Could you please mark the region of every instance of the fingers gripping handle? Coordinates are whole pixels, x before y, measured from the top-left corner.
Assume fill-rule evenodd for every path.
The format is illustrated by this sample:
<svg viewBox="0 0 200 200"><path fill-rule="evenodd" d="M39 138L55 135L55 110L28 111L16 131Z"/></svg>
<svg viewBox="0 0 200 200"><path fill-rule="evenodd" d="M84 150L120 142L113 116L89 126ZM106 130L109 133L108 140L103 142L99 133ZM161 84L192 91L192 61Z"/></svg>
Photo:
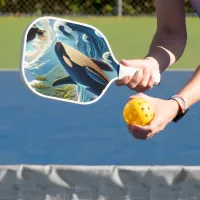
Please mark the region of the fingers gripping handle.
<svg viewBox="0 0 200 200"><path fill-rule="evenodd" d="M119 75L118 79L120 80L121 79L125 76L132 76L136 73L139 68L129 67L123 66L125 65L120 64L119 71ZM159 85L161 78L160 72L159 74L158 72L154 78L154 86L155 86Z"/></svg>

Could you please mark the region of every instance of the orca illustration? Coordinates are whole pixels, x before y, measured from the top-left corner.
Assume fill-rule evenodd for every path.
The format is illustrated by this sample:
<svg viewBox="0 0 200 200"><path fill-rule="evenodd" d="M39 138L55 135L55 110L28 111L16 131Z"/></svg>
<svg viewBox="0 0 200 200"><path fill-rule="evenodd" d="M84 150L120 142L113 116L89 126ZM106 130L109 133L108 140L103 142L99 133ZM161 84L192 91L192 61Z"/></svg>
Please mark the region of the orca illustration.
<svg viewBox="0 0 200 200"><path fill-rule="evenodd" d="M57 42L55 46L55 51L57 56L68 75L68 76L59 79L54 82L53 82L52 86L62 85L63 84L75 84L79 85L83 87L87 90L98 96L102 93L103 89L105 88L109 81L108 77L105 74L103 70L108 71L113 71L113 70L109 65L104 62L93 59L90 58L74 48L68 45Z"/></svg>

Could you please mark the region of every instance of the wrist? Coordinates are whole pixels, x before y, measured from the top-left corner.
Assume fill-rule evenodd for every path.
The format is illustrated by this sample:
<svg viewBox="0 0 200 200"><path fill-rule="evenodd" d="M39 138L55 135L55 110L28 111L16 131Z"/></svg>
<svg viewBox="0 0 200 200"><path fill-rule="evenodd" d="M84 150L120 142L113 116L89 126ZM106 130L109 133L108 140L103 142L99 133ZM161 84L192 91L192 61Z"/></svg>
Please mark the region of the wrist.
<svg viewBox="0 0 200 200"><path fill-rule="evenodd" d="M170 96L169 101L173 102L172 101L174 101L175 104L176 102L176 105L175 110L174 110L176 114L173 120L171 121L175 122L179 121L188 111L189 109L185 100L182 96L178 95L175 95L171 97ZM178 105L178 109L177 107Z"/></svg>
<svg viewBox="0 0 200 200"><path fill-rule="evenodd" d="M152 68L156 69L159 74L160 72L159 63L158 62L154 57L148 56L143 59L150 61L151 63Z"/></svg>
<svg viewBox="0 0 200 200"><path fill-rule="evenodd" d="M159 84L160 86L161 78L161 74L159 65L158 61L154 58L150 56L146 57L143 59L148 61L149 63L150 61L150 67L152 71L152 75L154 79L154 80L158 86Z"/></svg>
<svg viewBox="0 0 200 200"><path fill-rule="evenodd" d="M175 100L171 99L167 100L170 102L170 107L173 109L174 113L173 111L173 115L172 118L173 116L172 120L176 117L181 110L179 105Z"/></svg>
<svg viewBox="0 0 200 200"><path fill-rule="evenodd" d="M188 106L186 101L185 98L184 98L180 95L172 95L174 96L170 97L171 100L175 100L179 106L180 112L184 112L187 108L188 110Z"/></svg>
<svg viewBox="0 0 200 200"><path fill-rule="evenodd" d="M167 68L176 62L176 58L174 54L169 50L165 47L161 46L155 46L151 48L149 54L145 57L150 57L155 59L157 62L159 66L159 69L160 73L164 72L166 69Z"/></svg>

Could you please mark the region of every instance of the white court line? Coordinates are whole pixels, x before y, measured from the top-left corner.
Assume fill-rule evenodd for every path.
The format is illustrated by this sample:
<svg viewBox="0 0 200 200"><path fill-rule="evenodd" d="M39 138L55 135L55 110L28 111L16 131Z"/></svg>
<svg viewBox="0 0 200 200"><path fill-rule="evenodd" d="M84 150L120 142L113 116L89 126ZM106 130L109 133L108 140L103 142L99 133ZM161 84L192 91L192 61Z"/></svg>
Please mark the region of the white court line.
<svg viewBox="0 0 200 200"><path fill-rule="evenodd" d="M7 69L9 68L2 68L1 67L0 72L15 72L20 70L16 68Z"/></svg>
<svg viewBox="0 0 200 200"><path fill-rule="evenodd" d="M193 71L196 69L194 68L178 68L180 69L176 68L178 69L168 69L164 71L174 72L189 71ZM20 70L16 68L7 69L9 68L2 68L1 67L0 72L16 72Z"/></svg>
<svg viewBox="0 0 200 200"><path fill-rule="evenodd" d="M178 69L177 67L177 69L176 68L172 69L168 69L164 71L176 72L187 71L193 71L196 69L194 68L182 68Z"/></svg>

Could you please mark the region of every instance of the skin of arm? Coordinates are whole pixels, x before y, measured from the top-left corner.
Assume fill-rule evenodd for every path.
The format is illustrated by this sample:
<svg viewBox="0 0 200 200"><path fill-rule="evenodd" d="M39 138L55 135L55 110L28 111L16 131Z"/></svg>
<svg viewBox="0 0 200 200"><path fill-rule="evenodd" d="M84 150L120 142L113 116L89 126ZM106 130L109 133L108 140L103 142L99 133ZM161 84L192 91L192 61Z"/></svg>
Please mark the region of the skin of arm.
<svg viewBox="0 0 200 200"><path fill-rule="evenodd" d="M162 73L170 66L176 62L177 62L184 52L187 40L187 36L186 25L184 0L155 0L156 13L157 23L157 28L149 48L149 52L147 54L144 59L121 60L120 63L126 67L133 66L138 68L138 71L132 76L126 76L120 80L116 80L116 85L121 86L125 85L130 88L138 92L144 92L152 88L153 88L155 80Z"/></svg>
<svg viewBox="0 0 200 200"><path fill-rule="evenodd" d="M194 72L191 77L186 84L177 94L184 98L186 102L188 107L189 107L198 102L199 101L200 101L200 70L200 66L198 66L196 70Z"/></svg>
<svg viewBox="0 0 200 200"><path fill-rule="evenodd" d="M155 0L156 11L157 19L157 29L152 41L149 51L145 58L145 59L149 59L153 61L159 65L160 74L168 67L177 61L182 55L184 51L186 45L187 37L186 24L185 19L184 0Z"/></svg>
<svg viewBox="0 0 200 200"><path fill-rule="evenodd" d="M183 0L175 0L177 1L169 0L156 0L157 12L158 19L157 22L157 30L152 42L147 59L151 59L155 62L157 62L161 72L162 72L169 66L178 60L181 56L183 54L186 43L187 36L186 32L186 28L184 12L184 4ZM136 126L128 125L128 129L131 134L137 139L148 139L163 130L166 126L169 123L175 118L180 111L180 102L171 99L167 100L156 98L151 97L141 93L130 97L130 99L141 97L146 98L155 108L156 114L150 125L144 126ZM180 90L177 94L181 96L185 101L187 105L186 107L190 107L196 103L200 101L200 67L199 65L190 78L184 86ZM169 15L165 14L169 11ZM167 15L169 18L165 19Z"/></svg>

